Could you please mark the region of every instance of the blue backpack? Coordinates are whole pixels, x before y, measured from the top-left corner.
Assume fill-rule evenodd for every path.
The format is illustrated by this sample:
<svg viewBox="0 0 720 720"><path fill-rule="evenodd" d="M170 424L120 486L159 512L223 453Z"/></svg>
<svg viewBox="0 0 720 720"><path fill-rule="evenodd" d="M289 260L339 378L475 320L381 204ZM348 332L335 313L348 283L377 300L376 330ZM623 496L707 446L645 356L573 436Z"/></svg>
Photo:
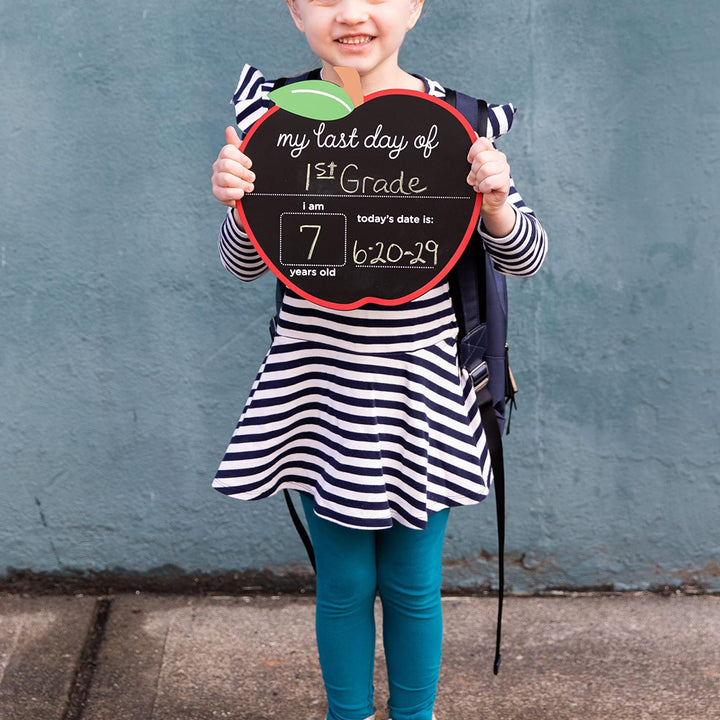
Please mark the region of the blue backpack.
<svg viewBox="0 0 720 720"><path fill-rule="evenodd" d="M476 230L462 255L448 275L451 295L459 328L459 361L472 378L493 469L497 517L499 577L495 659L493 665L494 674L498 674L501 658L501 631L504 588L504 554L505 512L504 469L502 434L505 423L506 403L510 404L507 427L509 433L509 421L517 390L508 362L507 329L508 325L506 277L496 270L490 257L485 251L482 239ZM481 137L486 135L488 116L487 102L446 88L446 102L457 109ZM315 559L311 541L299 516L288 491L284 489L284 497L294 524L305 547L314 570ZM320 78L320 69L291 78L281 78L275 81L274 89L290 83ZM279 279L276 286L276 312L279 312L285 288ZM275 318L271 322L271 334L274 335Z"/></svg>

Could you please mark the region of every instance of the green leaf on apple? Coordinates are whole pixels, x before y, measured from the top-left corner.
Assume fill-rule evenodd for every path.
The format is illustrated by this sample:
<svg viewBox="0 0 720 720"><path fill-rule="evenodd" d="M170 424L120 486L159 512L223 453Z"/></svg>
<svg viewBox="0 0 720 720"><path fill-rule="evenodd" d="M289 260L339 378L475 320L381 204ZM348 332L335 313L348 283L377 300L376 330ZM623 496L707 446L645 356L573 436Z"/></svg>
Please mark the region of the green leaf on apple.
<svg viewBox="0 0 720 720"><path fill-rule="evenodd" d="M328 121L340 119L347 116L353 111L355 106L349 94L344 90L333 83L322 80L306 80L277 88L270 93L268 98L282 109L294 114L317 120Z"/></svg>

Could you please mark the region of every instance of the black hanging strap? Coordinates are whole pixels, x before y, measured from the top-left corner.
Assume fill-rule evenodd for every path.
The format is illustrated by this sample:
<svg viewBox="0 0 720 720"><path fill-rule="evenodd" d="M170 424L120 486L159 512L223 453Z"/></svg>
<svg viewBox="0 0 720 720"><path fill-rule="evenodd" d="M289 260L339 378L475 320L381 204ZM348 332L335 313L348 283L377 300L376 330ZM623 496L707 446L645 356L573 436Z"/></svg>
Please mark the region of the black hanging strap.
<svg viewBox="0 0 720 720"><path fill-rule="evenodd" d="M283 493L292 521L299 536L304 546L310 562L316 573L316 564L314 551L310 537L302 522L296 509L289 491L284 488ZM295 82L303 80L320 78L320 69L318 68L309 72L293 78L282 77L276 80L272 89L276 89L285 85L289 82ZM284 285L277 279L276 288L276 316L279 311L282 301L284 293ZM270 324L270 331L272 337L275 333L276 317L273 317Z"/></svg>
<svg viewBox="0 0 720 720"><path fill-rule="evenodd" d="M317 571L314 551L311 540L304 526L301 521L288 490L284 488L283 492L286 503L294 525L305 547L309 559L314 571Z"/></svg>
<svg viewBox="0 0 720 720"><path fill-rule="evenodd" d="M504 461L501 435L493 405L493 400L486 380L484 386L476 390L481 417L492 462L496 503L496 508L498 539L498 564L499 568L498 589L498 605L496 629L496 649L493 669L494 675L498 674L501 661L501 634L504 591L504 556L505 510Z"/></svg>
<svg viewBox="0 0 720 720"><path fill-rule="evenodd" d="M474 386L493 471L496 505L498 544L498 605L496 629L496 648L493 671L497 676L501 660L501 637L504 590L505 491L504 462L502 437L489 386L489 373L487 363L479 356L473 362L470 348L467 359L461 357L464 367L468 370ZM456 266L463 318L464 330L463 337L470 345L474 332L483 336L484 332L479 312L480 277L484 277L484 266L477 263L477 247L471 244L465 251L468 255L467 261ZM461 340L461 356L463 355Z"/></svg>

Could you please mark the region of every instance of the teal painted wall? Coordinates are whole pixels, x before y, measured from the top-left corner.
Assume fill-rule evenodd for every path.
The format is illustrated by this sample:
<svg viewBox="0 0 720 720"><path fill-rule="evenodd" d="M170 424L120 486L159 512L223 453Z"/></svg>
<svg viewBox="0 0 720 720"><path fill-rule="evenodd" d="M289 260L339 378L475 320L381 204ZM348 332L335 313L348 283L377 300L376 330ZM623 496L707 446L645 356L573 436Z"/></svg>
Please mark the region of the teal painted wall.
<svg viewBox="0 0 720 720"><path fill-rule="evenodd" d="M271 77L311 67L313 60L279 0L192 2L77 0L2 1L0 129L0 574L23 568L34 572L122 570L143 574L171 564L185 571L285 570L303 563L303 553L278 498L251 504L225 499L208 487L268 343L267 323L273 304L271 279L244 286L221 268L214 243L223 211L210 195L210 168L233 116L229 102L242 64L249 60ZM720 15L715 2L514 0L501 3L427 0L426 15L405 44L404 65L493 101L512 101L521 109L516 126L501 147L508 153L519 188L551 233L551 253L540 276L510 283L512 362L522 391L507 446L509 582L515 591L606 585L624 589L683 583L720 590L720 343L718 262L720 233ZM454 510L446 547L446 583L483 586L495 573L493 507Z"/></svg>

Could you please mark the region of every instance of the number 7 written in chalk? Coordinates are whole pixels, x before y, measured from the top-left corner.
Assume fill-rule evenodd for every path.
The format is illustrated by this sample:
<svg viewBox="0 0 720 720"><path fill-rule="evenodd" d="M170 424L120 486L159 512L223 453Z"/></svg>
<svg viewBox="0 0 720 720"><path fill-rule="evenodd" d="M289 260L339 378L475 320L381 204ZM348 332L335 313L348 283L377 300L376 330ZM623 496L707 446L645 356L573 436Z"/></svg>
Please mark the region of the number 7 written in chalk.
<svg viewBox="0 0 720 720"><path fill-rule="evenodd" d="M311 260L313 255L314 251L321 229L321 225L300 225L300 232L302 232L306 229L314 229L316 230L314 239L313 240L306 260Z"/></svg>

